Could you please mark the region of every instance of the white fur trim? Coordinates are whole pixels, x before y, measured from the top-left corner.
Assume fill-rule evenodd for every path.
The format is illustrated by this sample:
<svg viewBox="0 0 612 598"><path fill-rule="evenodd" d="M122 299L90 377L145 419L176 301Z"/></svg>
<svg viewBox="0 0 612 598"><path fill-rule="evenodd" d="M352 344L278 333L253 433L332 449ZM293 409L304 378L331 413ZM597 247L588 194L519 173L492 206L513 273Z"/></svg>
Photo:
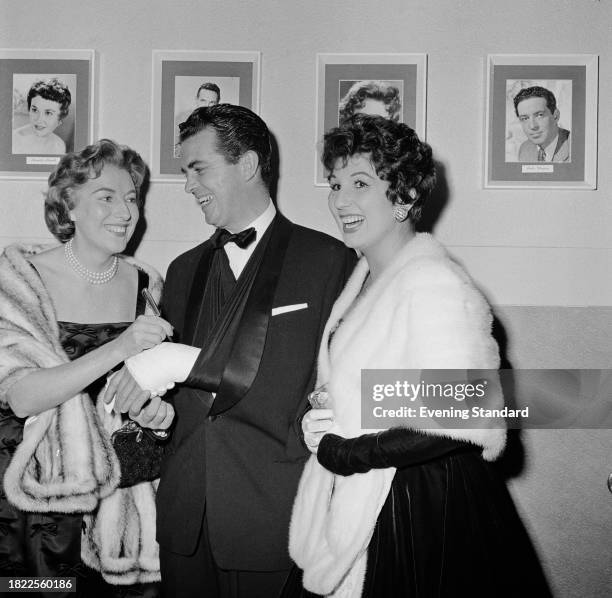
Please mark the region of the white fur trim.
<svg viewBox="0 0 612 598"><path fill-rule="evenodd" d="M347 437L355 437L370 431L361 428L360 377L357 373L363 369L498 369L499 363L498 348L491 335L492 318L488 305L461 267L450 260L443 247L428 234L418 234L396 256L379 278L364 293L360 293L369 270L366 260L361 259L334 306L324 331L319 353L317 387L327 383L335 420L334 432ZM305 467L294 506L290 530L290 555L304 571L304 587L313 592L329 596L358 598L361 594L367 549L377 518L387 496L395 472L394 468L372 470L367 473L345 477L333 475L324 469L313 455ZM505 430L489 428L452 430L442 428L432 419L422 432L466 440L482 447L484 459L492 460L500 454L505 444ZM492 395L494 405L503 405L500 385ZM337 328L330 351L329 343L330 332ZM405 420L402 425L414 427L412 420Z"/></svg>

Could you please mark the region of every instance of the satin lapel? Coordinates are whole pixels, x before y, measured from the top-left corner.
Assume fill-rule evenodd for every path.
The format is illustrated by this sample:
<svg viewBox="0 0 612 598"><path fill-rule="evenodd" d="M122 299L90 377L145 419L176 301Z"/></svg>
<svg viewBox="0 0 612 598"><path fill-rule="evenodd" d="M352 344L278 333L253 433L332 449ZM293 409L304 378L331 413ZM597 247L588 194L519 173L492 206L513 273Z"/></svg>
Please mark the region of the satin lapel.
<svg viewBox="0 0 612 598"><path fill-rule="evenodd" d="M183 328L180 340L183 344L193 345L201 309L205 286L213 255L213 248L209 241L203 248L199 261L192 274L191 287L185 308ZM195 395L204 403L206 411L208 411L213 401L211 393L203 390L195 389L191 389L192 393Z"/></svg>
<svg viewBox="0 0 612 598"><path fill-rule="evenodd" d="M230 357L224 371L219 391L211 410L211 415L216 415L229 409L239 402L249 390L258 372L265 344L273 302L287 248L292 232L293 225L285 218L279 214L272 225L273 229L258 272L253 283L237 333Z"/></svg>
<svg viewBox="0 0 612 598"><path fill-rule="evenodd" d="M196 328L198 323L205 286L213 255L213 249L211 244L208 242L204 248L198 264L193 273L193 277L188 301L185 310L183 333L180 341L185 344L192 345L197 332Z"/></svg>

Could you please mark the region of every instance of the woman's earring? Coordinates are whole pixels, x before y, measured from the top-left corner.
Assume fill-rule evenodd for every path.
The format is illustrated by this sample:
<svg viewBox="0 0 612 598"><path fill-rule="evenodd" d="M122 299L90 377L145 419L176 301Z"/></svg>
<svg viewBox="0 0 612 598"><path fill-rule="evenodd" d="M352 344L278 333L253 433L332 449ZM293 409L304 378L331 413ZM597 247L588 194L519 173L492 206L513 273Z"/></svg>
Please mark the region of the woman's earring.
<svg viewBox="0 0 612 598"><path fill-rule="evenodd" d="M393 211L393 215L396 221L403 222L407 219L409 211L411 206L407 206L402 204L395 204Z"/></svg>

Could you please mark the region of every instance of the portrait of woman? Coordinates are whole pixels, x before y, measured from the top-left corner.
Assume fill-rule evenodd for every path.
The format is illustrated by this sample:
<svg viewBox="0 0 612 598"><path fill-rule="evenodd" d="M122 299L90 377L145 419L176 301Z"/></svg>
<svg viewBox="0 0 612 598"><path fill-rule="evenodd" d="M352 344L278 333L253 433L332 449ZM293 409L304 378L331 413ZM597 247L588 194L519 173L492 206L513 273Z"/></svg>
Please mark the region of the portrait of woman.
<svg viewBox="0 0 612 598"><path fill-rule="evenodd" d="M57 78L51 78L47 80L39 80L33 83L27 92L26 103L29 122L25 125L14 128L12 135L12 154L64 154L66 150L66 142L54 132L67 117L72 100L71 93L67 85ZM14 115L14 127L16 119Z"/></svg>
<svg viewBox="0 0 612 598"><path fill-rule="evenodd" d="M120 465L112 447L103 406L95 401L105 384L108 373L130 356L157 344L173 332L168 322L158 317L146 314L140 291L147 287L157 300L161 293L161 278L151 267L122 255L139 219L147 166L136 152L104 138L78 153L66 153L49 177L44 206L45 223L60 243L51 247L9 245L0 256L0 469L3 481L0 511L3 532L0 536L0 569L9 576L77 577L77 596L119 596L121 586L159 581L157 546L153 537L155 485L147 482L119 490ZM174 414L169 407L152 427L167 429ZM134 595L155 595L155 587L136 586ZM75 596L67 590L54 595Z"/></svg>
<svg viewBox="0 0 612 598"><path fill-rule="evenodd" d="M401 112L401 100L400 89L386 81L374 80L365 80L354 83L340 101L338 108L340 124L355 114L362 113L382 116L399 122Z"/></svg>
<svg viewBox="0 0 612 598"><path fill-rule="evenodd" d="M361 371L366 370L498 370L499 349L491 334L492 317L488 304L469 277L431 234L414 232L424 204L436 181L432 149L407 125L377 116L358 114L325 134L322 160L329 175L329 207L346 245L361 252L360 260L333 308L323 334L318 357L317 382L320 408L309 411L302 420L305 442L313 454L304 469L294 507L290 532L290 553L302 573L295 571L286 586L283 597L339 596L352 598L470 596L549 595L539 562L504 484L491 464L505 450L505 422L485 419L468 428L450 429L429 418L403 418L385 432L362 429ZM504 405L500 387L493 385L488 400L493 407ZM506 566L510 561L519 573L514 576ZM421 397L413 405L417 408L427 401Z"/></svg>

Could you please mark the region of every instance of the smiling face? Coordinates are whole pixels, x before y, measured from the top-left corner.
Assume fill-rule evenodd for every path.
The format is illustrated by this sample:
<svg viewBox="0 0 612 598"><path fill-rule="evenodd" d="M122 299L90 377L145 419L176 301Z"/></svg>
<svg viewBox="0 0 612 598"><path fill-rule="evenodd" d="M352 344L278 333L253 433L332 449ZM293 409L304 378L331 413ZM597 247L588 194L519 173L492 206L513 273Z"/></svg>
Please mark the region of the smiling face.
<svg viewBox="0 0 612 598"><path fill-rule="evenodd" d="M348 247L360 250L365 253L385 243L399 232L401 226L393 217L393 205L387 197L386 192L390 183L379 178L368 156L363 154L358 154L349 158L345 164L339 159L329 177L329 181L331 189L328 200L330 210L343 236L343 240Z"/></svg>
<svg viewBox="0 0 612 598"><path fill-rule="evenodd" d="M558 125L559 111L551 112L547 105L545 97L530 97L519 102L517 108L518 118L525 133L531 142L544 148L551 143L558 133L559 128Z"/></svg>
<svg viewBox="0 0 612 598"><path fill-rule="evenodd" d="M75 227L74 239L81 252L90 251L109 256L123 251L132 235L139 218L138 199L134 184L128 172L108 163L103 168L99 177L90 179L83 185L72 190L72 196L75 204L71 212Z"/></svg>
<svg viewBox="0 0 612 598"><path fill-rule="evenodd" d="M34 96L30 102L29 115L32 127L35 134L40 137L45 137L49 135L61 124L60 113L61 106L59 102L45 99L40 96Z"/></svg>
<svg viewBox="0 0 612 598"><path fill-rule="evenodd" d="M204 214L207 223L219 228L225 228L234 232L240 231L242 227L251 221L248 206L244 204L245 184L240 160L235 164L228 162L224 154L218 148L217 133L211 126L206 128L183 141L181 145L181 171L186 175L185 191L193 195Z"/></svg>

